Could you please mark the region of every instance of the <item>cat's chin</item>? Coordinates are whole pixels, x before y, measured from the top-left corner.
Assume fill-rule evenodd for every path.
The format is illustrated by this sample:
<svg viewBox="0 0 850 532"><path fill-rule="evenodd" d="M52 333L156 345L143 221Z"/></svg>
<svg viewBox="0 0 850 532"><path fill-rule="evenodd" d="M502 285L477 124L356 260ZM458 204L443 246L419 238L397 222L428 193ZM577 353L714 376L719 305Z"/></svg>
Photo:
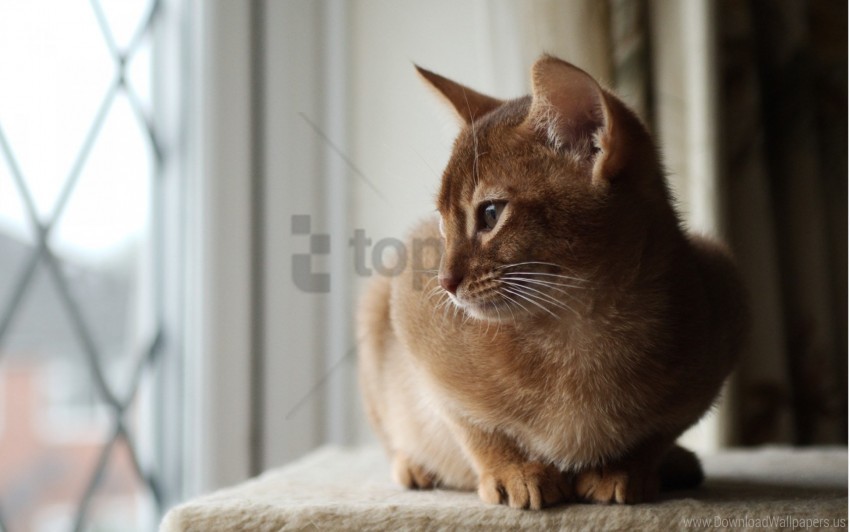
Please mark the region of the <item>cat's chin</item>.
<svg viewBox="0 0 850 532"><path fill-rule="evenodd" d="M498 302L487 301L483 302L462 302L455 299L455 303L470 317L478 320L496 323L508 323L516 320L516 311L512 314L507 306Z"/></svg>

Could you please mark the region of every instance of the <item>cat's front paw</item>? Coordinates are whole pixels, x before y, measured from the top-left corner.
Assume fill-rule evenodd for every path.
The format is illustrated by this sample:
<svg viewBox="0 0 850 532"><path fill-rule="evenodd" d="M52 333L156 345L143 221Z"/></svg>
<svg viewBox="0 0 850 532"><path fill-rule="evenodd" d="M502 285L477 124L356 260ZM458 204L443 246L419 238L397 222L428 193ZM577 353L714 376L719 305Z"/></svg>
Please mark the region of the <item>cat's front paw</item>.
<svg viewBox="0 0 850 532"><path fill-rule="evenodd" d="M408 489L431 489L435 487L436 483L436 476L423 467L415 463L405 454L397 451L393 456L392 474L394 481Z"/></svg>
<svg viewBox="0 0 850 532"><path fill-rule="evenodd" d="M497 470L484 472L480 478L478 492L481 499L485 502L493 504L506 504L514 508L538 510L545 507L567 501L571 497L572 491L571 481L566 474L553 467L537 462L529 462L520 464L511 464Z"/></svg>
<svg viewBox="0 0 850 532"><path fill-rule="evenodd" d="M652 501L658 497L658 479L656 474L646 473L621 469L595 468L583 472L577 475L575 481L575 494L581 501L606 504L614 503L625 504L633 504Z"/></svg>

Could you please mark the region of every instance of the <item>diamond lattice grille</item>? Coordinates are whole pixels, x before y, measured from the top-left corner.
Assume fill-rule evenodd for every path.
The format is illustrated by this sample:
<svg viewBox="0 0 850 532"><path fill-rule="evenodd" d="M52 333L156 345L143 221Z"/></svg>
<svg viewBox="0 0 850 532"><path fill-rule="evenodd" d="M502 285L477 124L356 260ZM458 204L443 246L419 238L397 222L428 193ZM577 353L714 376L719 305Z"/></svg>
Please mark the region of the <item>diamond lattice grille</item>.
<svg viewBox="0 0 850 532"><path fill-rule="evenodd" d="M106 429L98 444L91 444L88 459L80 442L64 443L63 453L74 448L88 468L76 487L71 515L57 521L51 519L49 509L25 519L19 516L42 494L56 489L48 482L58 463L45 453L39 464L22 464L30 469L23 478L33 485L0 486L0 529L11 532L35 527L31 518L50 524L65 523L72 529L133 529L140 525L128 523L116 525L120 515L105 522L92 519L94 502L99 492L120 491L132 483L134 492L147 500L155 519L162 509L162 498L157 476L146 465L137 442L141 390L153 380L153 368L162 349L161 279L156 278L160 269L149 265L158 261L159 236L147 226L144 247L144 259L134 268L148 272L130 286L147 301L146 327L130 327L115 334L97 334L99 323L110 318L110 309L93 312L89 307L91 292L54 236L63 229L63 215L73 208L81 187L90 176L85 172L98 145L108 142L104 130L111 117L123 107L133 114L141 133L137 136L150 162L148 197L138 200L145 203L149 217L155 217L163 154L146 100L145 87L134 87L130 70L133 60L149 48L161 5L157 0L147 2L127 39L117 39L107 11L99 0L93 0L87 5L81 2L76 8L86 10L101 34L103 47L112 59L112 77L50 208L40 209L33 191L33 182L17 155L14 136L8 135L0 112L0 168L5 165L33 238L0 300L0 371L15 324L20 323L28 302L39 298L34 292L50 291L43 320L64 321L80 358L63 357L63 363L73 365L91 386L80 399L78 389L62 395L67 373L60 372L46 385L48 397L59 396L72 407L77 401L97 404L85 411L101 417ZM26 386L7 376L5 383L6 399L0 399L0 406L7 412L15 412ZM126 370L113 372L116 344L128 350ZM124 176L117 172L109 175L109 180L121 180ZM15 475L12 465L0 477ZM0 441L16 435L1 432ZM60 415L56 418L61 425L69 418ZM122 373L123 378L110 378L110 373ZM125 338L131 328L135 331L133 339ZM100 218L108 225L108 214ZM47 481L38 483L39 474ZM50 323L44 323L44 330L50 329ZM51 358L42 354L39 360Z"/></svg>

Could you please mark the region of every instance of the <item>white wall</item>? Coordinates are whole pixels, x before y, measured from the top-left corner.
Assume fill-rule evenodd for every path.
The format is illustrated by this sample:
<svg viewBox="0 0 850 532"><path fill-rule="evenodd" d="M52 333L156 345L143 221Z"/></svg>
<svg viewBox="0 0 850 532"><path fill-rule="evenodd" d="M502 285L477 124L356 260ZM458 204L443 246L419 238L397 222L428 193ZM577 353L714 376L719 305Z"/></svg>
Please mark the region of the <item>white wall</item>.
<svg viewBox="0 0 850 532"><path fill-rule="evenodd" d="M323 44L321 2L296 1L266 2L265 123L265 280L265 342L264 461L267 466L284 463L312 448L321 438L322 395L310 393L321 372L326 346L323 318L327 315L328 294L303 293L293 285L291 256L297 253L306 253L310 247L308 237L291 235L291 215L312 215L312 233L322 233L328 230L322 196L328 191L322 166L323 146L303 117L323 125L323 85L321 65Z"/></svg>
<svg viewBox="0 0 850 532"><path fill-rule="evenodd" d="M416 219L434 209L433 197L458 128L453 117L422 83L413 69L413 62L496 97L513 98L529 92L528 72L534 60L544 51L554 53L586 66L592 72L606 79L608 73L606 34L595 30L605 15L602 2L592 2L445 0L423 2L415 0L360 0L351 3L350 142L352 158L390 201L386 203L366 186L356 185L352 190L355 224L375 236L398 236Z"/></svg>

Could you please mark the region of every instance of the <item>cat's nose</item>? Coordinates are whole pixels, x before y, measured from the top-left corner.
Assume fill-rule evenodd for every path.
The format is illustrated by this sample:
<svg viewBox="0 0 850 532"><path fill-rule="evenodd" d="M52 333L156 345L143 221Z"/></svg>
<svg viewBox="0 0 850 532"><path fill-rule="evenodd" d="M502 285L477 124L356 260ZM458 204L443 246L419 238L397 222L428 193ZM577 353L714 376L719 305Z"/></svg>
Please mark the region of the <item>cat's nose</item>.
<svg viewBox="0 0 850 532"><path fill-rule="evenodd" d="M457 290L463 279L462 277L449 276L445 277L441 276L439 280L441 285L444 289L452 294L455 294Z"/></svg>

